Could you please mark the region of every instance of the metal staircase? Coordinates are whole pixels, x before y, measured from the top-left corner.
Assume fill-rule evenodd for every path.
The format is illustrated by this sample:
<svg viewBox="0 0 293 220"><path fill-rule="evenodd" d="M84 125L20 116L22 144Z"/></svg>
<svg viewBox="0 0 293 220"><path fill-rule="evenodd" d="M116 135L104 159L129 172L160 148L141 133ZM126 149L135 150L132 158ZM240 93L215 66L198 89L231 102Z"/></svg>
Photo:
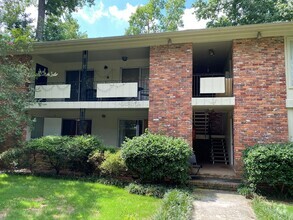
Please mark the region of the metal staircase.
<svg viewBox="0 0 293 220"><path fill-rule="evenodd" d="M193 121L197 136L203 136L205 140L209 138L209 130L210 126L209 119L209 114L206 112L194 112L193 115Z"/></svg>
<svg viewBox="0 0 293 220"><path fill-rule="evenodd" d="M212 121L210 121L210 116L208 112L195 112L194 110L193 115L193 123L196 133L196 139L200 139L209 140L210 159L211 159L212 164L219 164L217 163L225 164L229 164L229 160L228 153L226 147L226 145L225 136L221 135L215 135L211 134L211 125Z"/></svg>
<svg viewBox="0 0 293 220"><path fill-rule="evenodd" d="M220 163L228 164L229 162L228 153L226 149L226 147L225 138L211 138L211 159L213 164Z"/></svg>

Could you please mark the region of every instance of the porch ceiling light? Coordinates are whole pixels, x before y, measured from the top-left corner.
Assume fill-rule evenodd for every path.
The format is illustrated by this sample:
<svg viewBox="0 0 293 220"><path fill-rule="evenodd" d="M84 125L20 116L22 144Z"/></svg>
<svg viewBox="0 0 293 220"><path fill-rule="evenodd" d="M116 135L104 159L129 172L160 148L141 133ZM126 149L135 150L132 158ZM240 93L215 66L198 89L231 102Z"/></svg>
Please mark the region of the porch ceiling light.
<svg viewBox="0 0 293 220"><path fill-rule="evenodd" d="M215 53L213 49L209 49L208 51L210 56L215 56Z"/></svg>
<svg viewBox="0 0 293 220"><path fill-rule="evenodd" d="M124 62L128 60L128 58L129 57L125 56L120 57L122 58L122 62L123 60Z"/></svg>

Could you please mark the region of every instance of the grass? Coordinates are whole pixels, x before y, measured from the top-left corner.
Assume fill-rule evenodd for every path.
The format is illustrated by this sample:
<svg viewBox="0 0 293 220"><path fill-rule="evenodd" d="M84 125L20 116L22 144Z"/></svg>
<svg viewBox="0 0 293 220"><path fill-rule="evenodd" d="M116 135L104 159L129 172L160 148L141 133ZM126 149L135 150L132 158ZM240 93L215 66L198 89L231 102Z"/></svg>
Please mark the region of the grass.
<svg viewBox="0 0 293 220"><path fill-rule="evenodd" d="M256 196L253 200L252 204L253 206L254 211L256 215L259 220L292 220L293 218L293 204L277 201L267 200L262 197L258 196Z"/></svg>
<svg viewBox="0 0 293 220"><path fill-rule="evenodd" d="M29 176L0 174L0 219L78 219L101 219L105 220L109 219L113 220L118 219L142 219L151 217L156 211L161 204L161 200L156 198L130 194L125 189L91 182L48 178Z"/></svg>

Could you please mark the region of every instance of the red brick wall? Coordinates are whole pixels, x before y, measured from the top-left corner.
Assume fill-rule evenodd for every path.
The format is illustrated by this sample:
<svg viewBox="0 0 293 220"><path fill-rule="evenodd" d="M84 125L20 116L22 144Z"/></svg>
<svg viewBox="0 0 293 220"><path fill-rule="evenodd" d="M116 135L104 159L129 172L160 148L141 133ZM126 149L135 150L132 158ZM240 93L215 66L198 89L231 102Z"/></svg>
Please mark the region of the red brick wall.
<svg viewBox="0 0 293 220"><path fill-rule="evenodd" d="M176 137L181 137L187 140L192 145L192 108L191 104L192 94L192 46L191 42L186 44L177 44L161 46L154 46L150 48L150 83L149 87L150 91L149 122L149 131L156 133L160 133Z"/></svg>
<svg viewBox="0 0 293 220"><path fill-rule="evenodd" d="M233 43L233 62L234 82L233 86L236 102L234 110L234 147L235 167L236 171L241 171L242 167L242 163L241 159L243 149L257 143L262 143L281 142L288 141L288 132L287 111L285 106L286 94L284 42L284 37L274 37L271 38L236 40Z"/></svg>

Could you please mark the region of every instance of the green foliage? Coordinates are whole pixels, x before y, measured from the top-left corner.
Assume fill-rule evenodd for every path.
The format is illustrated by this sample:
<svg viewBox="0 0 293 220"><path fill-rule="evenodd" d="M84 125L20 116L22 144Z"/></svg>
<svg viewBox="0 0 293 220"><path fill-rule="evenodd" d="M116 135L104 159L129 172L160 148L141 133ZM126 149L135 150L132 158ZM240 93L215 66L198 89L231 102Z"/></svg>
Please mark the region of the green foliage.
<svg viewBox="0 0 293 220"><path fill-rule="evenodd" d="M194 4L195 12L197 19L206 19L211 20L207 23L207 27L213 27L230 26L250 24L268 23L272 22L289 21L293 21L293 2L290 0L260 0L256 1L238 0L233 0L229 1L223 0L197 0Z"/></svg>
<svg viewBox="0 0 293 220"><path fill-rule="evenodd" d="M87 38L87 34L79 32L79 24L78 24L76 19L75 19L69 14L65 14L62 18L52 15L47 17L47 19L45 23L44 32L44 41L54 41L72 39L76 39Z"/></svg>
<svg viewBox="0 0 293 220"><path fill-rule="evenodd" d="M260 196L256 196L252 202L252 206L257 217L257 219L262 220L289 220L293 219L293 208L292 204L281 203L280 201L277 202L269 201Z"/></svg>
<svg viewBox="0 0 293 220"><path fill-rule="evenodd" d="M32 29L32 24L33 20L29 18L29 14L25 13L25 9L31 4L31 0L3 0L1 1L0 2L0 27L2 26L8 29L8 30L17 29L21 30L21 31L25 32Z"/></svg>
<svg viewBox="0 0 293 220"><path fill-rule="evenodd" d="M91 174L95 168L94 164L89 162L89 157L93 152L98 150L104 152L106 148L102 144L102 143L98 138L93 136L88 135L86 136L77 136L73 137L63 136L47 136L36 139L31 140L27 142L22 148L14 149L10 149L5 152L1 155L1 159L7 164L18 164L17 168L28 168L33 172L35 168L42 169L41 165L47 164L51 166L56 172L56 174L59 174L60 170L67 168L72 170L79 171L86 174ZM114 149L108 148L112 151Z"/></svg>
<svg viewBox="0 0 293 220"><path fill-rule="evenodd" d="M22 166L23 162L22 157L23 153L24 153L22 148L10 148L10 149L0 154L0 161L4 164L5 168L9 169L13 169L12 170Z"/></svg>
<svg viewBox="0 0 293 220"><path fill-rule="evenodd" d="M183 191L175 189L166 193L163 199L163 203L161 207L157 213L155 215L153 219L156 220L182 220L191 219L192 209L192 203L193 199L188 192Z"/></svg>
<svg viewBox="0 0 293 220"><path fill-rule="evenodd" d="M89 135L85 135L83 136L76 136L74 137L69 139L68 145L68 151L67 155L68 161L68 167L72 170L80 171L85 173L86 174L92 174L95 168L92 164L88 162L89 156L90 155L96 150L103 148L103 145L100 139L94 136Z"/></svg>
<svg viewBox="0 0 293 220"><path fill-rule="evenodd" d="M33 143L33 145L37 146L37 149L40 154L43 155L45 161L48 161L52 167L56 170L56 174L59 174L60 170L65 167L68 161L68 156L70 152L70 146L69 144L70 138L65 136L47 136L38 139L34 139L29 142L28 145L32 144L31 142L35 142L37 143Z"/></svg>
<svg viewBox="0 0 293 220"><path fill-rule="evenodd" d="M31 124L31 119L26 113L26 109L30 103L34 102L34 90L25 85L32 80L34 76L34 72L30 67L29 56L24 55L20 56L11 55L12 51L14 53L20 52L24 53L29 51L30 47L30 40L24 35L20 29L13 29L8 33L0 34L0 63L1 61L0 70L0 101L1 105L0 112L0 145L4 143L9 137L14 140L18 140L23 134L23 130L25 126Z"/></svg>
<svg viewBox="0 0 293 220"><path fill-rule="evenodd" d="M241 186L237 188L237 192L241 195L245 196L247 199L250 199L254 197L254 192L253 188L250 187L245 185L241 185Z"/></svg>
<svg viewBox="0 0 293 220"><path fill-rule="evenodd" d="M62 16L63 15L70 14L75 11L77 10L77 8L81 7L87 4L91 7L94 3L94 0L69 0L65 1L61 0L39 0L38 3L38 18L36 34L36 39L40 41L43 41L44 39L45 23L47 19L46 16L53 18L54 22L50 20L48 25L47 23L47 30L48 32L48 28L56 27L54 23L56 19L60 21L58 18ZM59 34L58 37L60 37L60 35L67 35L73 31L69 29L67 33L66 29L64 29L63 25L62 24L63 34ZM71 24L67 22L67 27L65 27L65 28L74 27L74 26L71 21Z"/></svg>
<svg viewBox="0 0 293 220"><path fill-rule="evenodd" d="M129 27L126 31L126 35L135 35L140 34L161 32L168 31L173 31L178 30L178 28L183 26L182 16L184 12L185 0L150 0L146 5L138 7L135 13L131 15L129 22Z"/></svg>
<svg viewBox="0 0 293 220"><path fill-rule="evenodd" d="M159 198L163 198L168 189L169 188L167 188L163 186L157 185L143 184L139 184L131 183L125 188L129 191L127 192L134 194L151 196Z"/></svg>
<svg viewBox="0 0 293 220"><path fill-rule="evenodd" d="M189 177L188 173L189 167L188 159L191 154L191 149L187 143L183 139L170 137L156 134L152 134L148 132L132 139L127 139L122 145L122 157L125 161L126 165L130 171L139 176L142 181L159 182L168 180L174 182L183 184L187 181Z"/></svg>
<svg viewBox="0 0 293 220"><path fill-rule="evenodd" d="M161 204L161 200L156 198L129 194L125 189L93 182L86 179L74 180L58 178L47 178L28 175L16 175L0 174L1 197L0 202L0 207L1 219L13 220L24 219L54 219L58 218L65 219L114 219L129 219L129 216L135 216L135 219L149 219L155 212L157 208Z"/></svg>
<svg viewBox="0 0 293 220"><path fill-rule="evenodd" d="M285 144L264 144L256 145L245 150L243 160L244 160L245 176L247 181L250 186L257 188L263 184L271 187L281 193L285 193L288 192L292 197L293 193L292 189L293 177L293 143L289 143Z"/></svg>
<svg viewBox="0 0 293 220"><path fill-rule="evenodd" d="M121 156L121 151L117 151L116 153L111 153L107 151L104 154L104 161L101 163L100 168L101 172L104 174L112 176L120 176L124 174L127 170L127 168Z"/></svg>

